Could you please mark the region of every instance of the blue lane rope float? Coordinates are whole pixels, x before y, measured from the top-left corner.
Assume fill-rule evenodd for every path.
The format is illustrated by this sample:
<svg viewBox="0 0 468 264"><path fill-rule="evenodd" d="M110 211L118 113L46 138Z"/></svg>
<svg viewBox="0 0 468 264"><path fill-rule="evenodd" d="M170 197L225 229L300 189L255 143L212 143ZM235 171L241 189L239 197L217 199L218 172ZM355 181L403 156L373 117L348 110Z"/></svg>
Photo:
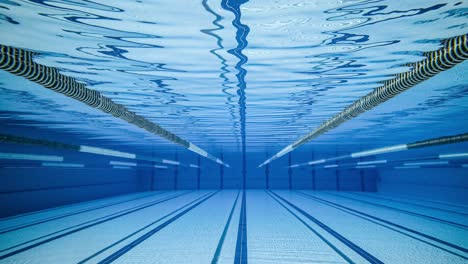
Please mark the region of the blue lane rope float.
<svg viewBox="0 0 468 264"><path fill-rule="evenodd" d="M410 71L398 74L393 79L385 81L382 85L370 93L362 97L346 108L341 112L322 124L316 129L293 143L284 148L276 154L258 166L261 167L282 156L326 132L359 115L394 97L399 94L432 77L441 72L449 69L462 62L468 58L467 34L464 35L458 36L443 41L444 46L438 50L425 53L426 59L412 64L412 68Z"/></svg>
<svg viewBox="0 0 468 264"><path fill-rule="evenodd" d="M23 77L53 91L60 93L121 119L146 130L151 133L162 137L172 142L182 146L198 154L227 167L230 167L220 159L210 154L189 141L185 140L141 116L129 110L124 106L114 102L109 98L103 95L98 91L87 88L85 84L79 82L72 77L61 74L57 68L47 66L33 62L33 56L40 54L34 52L18 48L2 45L0 43L0 68L15 75Z"/></svg>

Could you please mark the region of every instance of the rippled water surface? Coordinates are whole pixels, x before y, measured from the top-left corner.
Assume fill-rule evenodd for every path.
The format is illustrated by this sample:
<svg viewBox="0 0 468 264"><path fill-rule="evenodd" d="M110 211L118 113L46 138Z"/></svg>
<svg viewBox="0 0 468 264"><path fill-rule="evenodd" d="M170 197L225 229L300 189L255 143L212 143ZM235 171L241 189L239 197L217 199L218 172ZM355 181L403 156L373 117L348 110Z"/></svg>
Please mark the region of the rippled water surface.
<svg viewBox="0 0 468 264"><path fill-rule="evenodd" d="M422 60L424 52L438 49L443 39L467 33L468 4L463 1L303 1L246 1L99 1L20 1L0 0L0 43L38 52L35 62L58 68L63 74L71 76L174 133L210 151L230 151L275 152L306 134L334 115L396 74L409 70L408 64ZM466 117L468 109L467 63L462 64L443 73L302 147L358 145L380 146L466 132L468 128ZM171 143L92 108L0 70L0 101L1 121L5 130L14 131L17 126L29 126L67 133L76 137L123 149L132 149L143 153L151 151L150 146L168 149L174 148ZM24 129L15 132L28 135Z"/></svg>

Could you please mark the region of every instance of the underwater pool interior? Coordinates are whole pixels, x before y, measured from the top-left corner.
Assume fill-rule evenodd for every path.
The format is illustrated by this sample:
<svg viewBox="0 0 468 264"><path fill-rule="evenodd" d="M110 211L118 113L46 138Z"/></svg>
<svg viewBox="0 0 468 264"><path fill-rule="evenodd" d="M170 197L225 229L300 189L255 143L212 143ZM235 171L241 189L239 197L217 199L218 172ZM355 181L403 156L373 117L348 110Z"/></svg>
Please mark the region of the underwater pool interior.
<svg viewBox="0 0 468 264"><path fill-rule="evenodd" d="M468 61L468 5L467 1L435 0L400 1L368 0L321 1L317 0L211 0L189 1L147 0L109 1L87 0L0 0L0 263L382 263L468 263Z"/></svg>

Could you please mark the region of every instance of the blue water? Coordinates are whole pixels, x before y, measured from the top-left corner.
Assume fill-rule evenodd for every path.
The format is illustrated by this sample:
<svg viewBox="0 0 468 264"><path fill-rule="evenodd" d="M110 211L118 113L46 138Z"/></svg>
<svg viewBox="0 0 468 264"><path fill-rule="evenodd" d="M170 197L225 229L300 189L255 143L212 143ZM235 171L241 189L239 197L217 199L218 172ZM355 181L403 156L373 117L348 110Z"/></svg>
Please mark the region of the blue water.
<svg viewBox="0 0 468 264"><path fill-rule="evenodd" d="M229 164L228 168L157 135L19 76L0 69L0 218L39 211L52 210L0 221L0 264L8 247L127 208L122 204L81 213L87 207L153 194L167 196L194 190L198 191L108 224L104 232L97 226L9 259L20 262L77 263L130 232L216 189L226 189L170 223L172 232L163 230L117 259L122 263L150 263L152 258L161 260L157 263L211 263L214 254L220 263L373 263L373 256L385 263L463 263L467 258L466 226L454 227L447 221L467 225L466 209L468 205L468 142L455 143L294 167L296 165L363 151L468 133L468 62L462 62L259 168L264 161L315 129L384 82L412 69L411 65L426 58L425 54L443 47L443 40L468 33L468 3L466 1L382 1L383 0L315 1L297 0L201 0L201 1L42 1L0 0L0 44L36 52L33 62L55 68ZM78 148L86 145L108 153L90 153L51 146L51 144L16 143L1 138L5 136L64 143ZM5 235L3 229L78 211L79 213ZM66 250L94 233L103 232L104 241L96 238L75 248L75 254ZM326 231L317 221L324 223L354 243L352 245ZM421 216L401 216L401 209L438 218L421 220ZM265 189L287 189L276 193L292 202L289 204ZM295 192L297 189L337 205L313 199ZM113 254L114 248L89 262L98 262ZM110 150L137 156L137 159L108 154ZM56 258L48 259L49 250L56 250ZM356 253L356 245L370 255ZM180 249L180 240L192 246ZM184 255L200 257L188 262ZM401 236L402 233L414 235L417 239ZM420 233L436 237L436 241Z"/></svg>

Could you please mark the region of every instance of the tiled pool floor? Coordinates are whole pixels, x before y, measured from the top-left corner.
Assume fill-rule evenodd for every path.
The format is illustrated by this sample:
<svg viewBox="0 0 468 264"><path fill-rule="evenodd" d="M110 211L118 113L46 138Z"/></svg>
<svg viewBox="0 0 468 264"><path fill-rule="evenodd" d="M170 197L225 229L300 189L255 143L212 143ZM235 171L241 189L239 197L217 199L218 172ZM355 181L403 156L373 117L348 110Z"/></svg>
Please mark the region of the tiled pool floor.
<svg viewBox="0 0 468 264"><path fill-rule="evenodd" d="M468 206L371 193L294 191L278 190L248 190L244 192L237 190L216 190L151 192L137 193L61 207L0 220L0 263L234 263L468 263Z"/></svg>

